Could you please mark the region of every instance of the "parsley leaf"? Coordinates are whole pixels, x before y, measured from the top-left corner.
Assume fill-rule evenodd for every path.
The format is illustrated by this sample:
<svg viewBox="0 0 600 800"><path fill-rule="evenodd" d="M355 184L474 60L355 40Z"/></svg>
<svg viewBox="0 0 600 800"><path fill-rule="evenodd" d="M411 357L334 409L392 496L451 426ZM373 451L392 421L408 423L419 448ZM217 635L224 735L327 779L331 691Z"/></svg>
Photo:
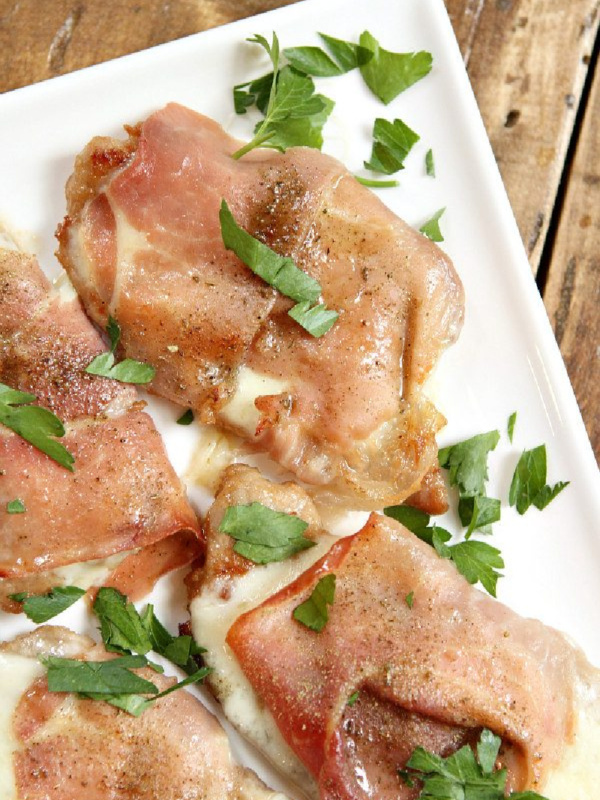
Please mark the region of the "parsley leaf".
<svg viewBox="0 0 600 800"><path fill-rule="evenodd" d="M379 43L369 32L365 31L361 35L359 41L361 46L373 51L373 57L365 64L361 65L360 70L367 85L376 96L386 104L390 103L396 96L424 77L431 71L433 59L431 53L424 51L405 53L393 53L382 48Z"/></svg>
<svg viewBox="0 0 600 800"><path fill-rule="evenodd" d="M449 470L449 478L451 486L457 486L461 496L485 495L485 483L488 478L487 458L489 453L495 449L500 438L499 432L496 430L477 435L451 446L440 449L438 456L440 466Z"/></svg>
<svg viewBox="0 0 600 800"><path fill-rule="evenodd" d="M354 43L338 39L322 33L318 33L344 73L368 63L373 57L373 50Z"/></svg>
<svg viewBox="0 0 600 800"><path fill-rule="evenodd" d="M315 87L311 78L289 65L280 68L280 55L278 38L274 33L271 45L259 34L247 40L260 45L266 50L273 65L273 70L268 102L264 112L265 118L256 126L253 139L233 154L233 159L238 159L255 148L261 146L284 150L288 147L302 144L319 148L322 144L322 128L333 106L333 102L323 96L314 94ZM264 76L260 85L260 94L249 85L247 94L242 93L247 84L238 85L234 90L234 104L240 111L252 105L251 98L264 99L266 91L266 80L269 76Z"/></svg>
<svg viewBox="0 0 600 800"><path fill-rule="evenodd" d="M39 659L48 669L48 689L53 692L72 692L93 700L102 700L137 717L159 699L187 685L202 680L213 671L207 667L199 669L185 679L160 692L155 684L134 673L130 669L147 666L149 662L142 656L124 656L106 661L84 661L54 657L43 657ZM142 697L141 694L153 694L151 698Z"/></svg>
<svg viewBox="0 0 600 800"><path fill-rule="evenodd" d="M233 93L234 107L236 114L245 114L248 108L254 105L264 114L268 105L274 74L271 72L252 81L234 86Z"/></svg>
<svg viewBox="0 0 600 800"><path fill-rule="evenodd" d="M176 424L186 426L191 424L194 419L194 415L192 409L188 409L176 420Z"/></svg>
<svg viewBox="0 0 600 800"><path fill-rule="evenodd" d="M445 211L445 207L435 212L433 216L419 228L419 231L425 235L426 237L435 242L445 241L439 226L439 220Z"/></svg>
<svg viewBox="0 0 600 800"><path fill-rule="evenodd" d="M309 302L305 301L297 304L289 310L288 314L312 336L318 338L328 332L338 319L339 315L336 311L329 309L323 304L319 304L311 307Z"/></svg>
<svg viewBox="0 0 600 800"><path fill-rule="evenodd" d="M332 573L326 575L318 581L308 599L295 608L293 612L294 619L316 632L321 632L324 628L329 618L327 605L332 605L334 601L336 576Z"/></svg>
<svg viewBox="0 0 600 800"><path fill-rule="evenodd" d="M319 297L322 291L319 282L297 267L291 258L281 256L247 232L237 224L225 200L223 198L219 214L222 238L226 248L233 251L255 274L286 296L296 301L297 305L290 309L289 315L312 335L318 337L327 332L338 318L337 312L330 310L323 304L311 306Z"/></svg>
<svg viewBox="0 0 600 800"><path fill-rule="evenodd" d="M257 502L249 504L228 507L218 529L235 539L234 551L257 564L262 564L283 560L301 551L314 546L315 542L303 536L308 524L299 517L276 511Z"/></svg>
<svg viewBox="0 0 600 800"><path fill-rule="evenodd" d="M57 615L72 605L85 594L86 590L74 586L56 587L45 594L28 596L27 592L9 595L10 599L22 603L22 612L31 620L37 624L43 623Z"/></svg>
<svg viewBox="0 0 600 800"><path fill-rule="evenodd" d="M501 507L500 500L483 496L476 495L472 497L460 497L458 509L459 514L462 524L468 527L464 538L469 539L474 530L478 529L483 533L491 533L491 524L500 520L501 516Z"/></svg>
<svg viewBox="0 0 600 800"><path fill-rule="evenodd" d="M385 515L397 520L422 540L434 548L440 557L453 561L458 571L472 584L480 583L492 596L496 597L497 580L502 576L497 570L504 567L504 562L499 550L484 542L470 540L451 545L446 544L453 538L448 531L436 525L429 526L430 516L421 510L406 506L391 506L384 509Z"/></svg>
<svg viewBox="0 0 600 800"><path fill-rule="evenodd" d="M331 53L335 61L319 47L305 47L287 48L282 52L293 67L304 74L316 77L328 77L341 75L369 62L373 57L373 51L365 47L323 34L319 34Z"/></svg>
<svg viewBox="0 0 600 800"><path fill-rule="evenodd" d="M196 657L207 651L205 648L199 647L191 635L172 636L164 627L155 615L153 605L149 603L141 616L141 621L150 639L152 646L152 650L158 653L183 669L189 674L193 674L198 668Z"/></svg>
<svg viewBox="0 0 600 800"><path fill-rule="evenodd" d="M434 177L436 176L435 169L434 158L432 149L429 149L426 154L425 159L426 174L429 176Z"/></svg>
<svg viewBox="0 0 600 800"><path fill-rule="evenodd" d="M390 188L399 186L399 182L396 180L382 180L370 179L355 175L354 174L355 179L360 183L365 186L375 188Z"/></svg>
<svg viewBox="0 0 600 800"><path fill-rule="evenodd" d="M501 738L484 728L477 743L476 754L470 746L466 745L445 758L418 746L413 752L404 769L397 771L407 786L414 787L417 781L422 782L422 789L417 800L504 800L507 775L506 769L494 770L495 764L501 744ZM548 800L535 792L511 793L508 797L514 800Z"/></svg>
<svg viewBox="0 0 600 800"><path fill-rule="evenodd" d="M6 505L6 510L8 514L21 514L26 512L26 508L24 503L20 498L16 498L10 501Z"/></svg>
<svg viewBox="0 0 600 800"><path fill-rule="evenodd" d="M516 507L519 514L523 515L532 504L540 510L544 509L570 482L559 482L552 487L546 485L547 463L546 449L545 445L541 445L531 450L525 450L521 455L514 472L509 492L509 504Z"/></svg>
<svg viewBox="0 0 600 800"><path fill-rule="evenodd" d="M517 411L511 413L508 419L507 426L507 432L509 440L512 444L513 440L514 429L517 417Z"/></svg>
<svg viewBox="0 0 600 800"><path fill-rule="evenodd" d="M415 143L421 138L401 120L397 118L391 122L382 118L377 118L374 123L373 132L373 143L370 161L365 161L363 166L373 171L388 174L392 174L404 168L404 161Z"/></svg>
<svg viewBox="0 0 600 800"><path fill-rule="evenodd" d="M412 609L414 604L414 591L410 591L405 597L405 602L409 609Z"/></svg>
<svg viewBox="0 0 600 800"><path fill-rule="evenodd" d="M60 419L47 409L39 406L31 405L36 399L35 395L12 389L0 382L0 422L69 471L73 471L74 456L62 445L54 439L65 436L65 428Z"/></svg>
<svg viewBox="0 0 600 800"><path fill-rule="evenodd" d="M107 329L111 344L110 350L95 357L85 370L87 373L116 380L120 382L135 384L147 384L155 377L155 369L151 366L133 359L126 359L116 364L114 354L121 335L120 327L114 318L109 317Z"/></svg>
<svg viewBox="0 0 600 800"><path fill-rule="evenodd" d="M347 706L352 707L357 701L359 697L360 692L357 690L349 696L347 701L346 704Z"/></svg>
<svg viewBox="0 0 600 800"><path fill-rule="evenodd" d="M147 654L152 648L152 643L149 636L133 603L129 602L126 596L116 589L111 587L103 587L98 590L96 598L93 604L93 609L100 622L102 639L107 650L113 652Z"/></svg>

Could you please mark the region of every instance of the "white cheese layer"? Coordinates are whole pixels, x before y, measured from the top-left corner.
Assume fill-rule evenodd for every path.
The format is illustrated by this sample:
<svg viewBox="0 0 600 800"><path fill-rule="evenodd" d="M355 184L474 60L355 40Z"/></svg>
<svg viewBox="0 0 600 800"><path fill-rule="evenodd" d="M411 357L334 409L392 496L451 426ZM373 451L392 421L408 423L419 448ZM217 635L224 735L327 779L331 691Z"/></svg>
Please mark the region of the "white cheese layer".
<svg viewBox="0 0 600 800"><path fill-rule="evenodd" d="M16 792L15 778L13 764L13 754L20 748L13 730L13 715L21 697L35 679L44 673L44 668L38 660L10 653L0 653L0 782L2 800L18 800Z"/></svg>
<svg viewBox="0 0 600 800"><path fill-rule="evenodd" d="M105 558L76 563L53 569L52 573L56 576L58 585L76 586L86 590L93 586L100 586L105 580L119 565L124 559L134 551L124 551Z"/></svg>
<svg viewBox="0 0 600 800"><path fill-rule="evenodd" d="M333 537L322 537L316 546L290 559L256 567L236 580L230 597L225 601L216 593L205 591L191 603L190 610L194 638L207 649L204 659L215 671L209 679L229 721L276 766L310 797L318 798L318 792L313 779L283 738L270 712L258 699L225 640L229 628L240 615L253 608L291 582L326 553L334 541Z"/></svg>
<svg viewBox="0 0 600 800"><path fill-rule="evenodd" d="M237 375L237 386L235 392L227 404L220 410L219 415L224 422L232 426L235 430L239 430L249 436L254 437L260 418L260 413L254 403L258 397L270 395L280 395L289 389L289 382L258 373L248 367L242 366Z"/></svg>
<svg viewBox="0 0 600 800"><path fill-rule="evenodd" d="M552 773L542 790L542 794L552 800L591 800L596 797L600 783L600 681L596 680L588 683L582 680L577 687L577 718L573 741L565 749L561 763Z"/></svg>

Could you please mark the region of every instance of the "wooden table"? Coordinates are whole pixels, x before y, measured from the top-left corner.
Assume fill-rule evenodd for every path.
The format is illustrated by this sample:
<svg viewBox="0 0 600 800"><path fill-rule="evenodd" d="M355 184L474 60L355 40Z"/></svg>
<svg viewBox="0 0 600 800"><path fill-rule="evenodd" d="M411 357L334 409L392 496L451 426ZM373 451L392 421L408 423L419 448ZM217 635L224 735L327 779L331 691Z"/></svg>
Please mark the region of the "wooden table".
<svg viewBox="0 0 600 800"><path fill-rule="evenodd" d="M600 459L600 293L600 72L598 64L600 5L598 0L445 0L534 273L581 408L596 455ZM45 0L0 0L0 91L6 91L289 3L290 0Z"/></svg>

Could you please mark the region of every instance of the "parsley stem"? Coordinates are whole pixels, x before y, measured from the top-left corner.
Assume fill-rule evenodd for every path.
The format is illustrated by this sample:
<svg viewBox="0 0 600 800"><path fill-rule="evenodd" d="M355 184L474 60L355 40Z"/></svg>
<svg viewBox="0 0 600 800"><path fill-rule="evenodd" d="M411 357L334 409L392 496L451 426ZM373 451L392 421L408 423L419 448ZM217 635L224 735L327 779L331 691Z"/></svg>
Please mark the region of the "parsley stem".
<svg viewBox="0 0 600 800"><path fill-rule="evenodd" d="M232 158L236 160L240 158L248 152L259 146L270 138L271 133L267 130L262 133L258 133L253 139L234 153L232 154Z"/></svg>

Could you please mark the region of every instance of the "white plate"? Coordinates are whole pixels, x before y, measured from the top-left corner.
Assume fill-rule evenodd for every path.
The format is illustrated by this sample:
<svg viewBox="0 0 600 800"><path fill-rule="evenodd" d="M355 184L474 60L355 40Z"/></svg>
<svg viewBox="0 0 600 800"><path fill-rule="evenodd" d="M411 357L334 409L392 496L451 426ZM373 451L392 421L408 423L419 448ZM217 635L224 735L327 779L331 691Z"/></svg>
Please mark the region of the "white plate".
<svg viewBox="0 0 600 800"><path fill-rule="evenodd" d="M491 541L501 549L506 562L505 577L499 581L499 597L522 614L534 616L570 634L600 665L600 631L596 611L600 604L600 483L597 468L563 363L532 276L442 0L309 0L298 4L0 96L0 222L15 233L22 246L37 252L48 275L59 275L53 233L65 210L64 185L76 155L93 135L120 135L122 123L134 123L169 101L178 101L216 119L233 133L247 139L254 123L250 116L236 117L232 109L231 86L264 73L268 66L262 50L243 41L253 33L278 33L282 46L317 44L316 30L354 41L365 28L393 51L431 50L435 59L432 73L385 107L366 89L358 72L317 82L317 88L337 102L326 128L326 150L357 172L370 154L370 136L374 117L401 118L422 136L408 158L397 189L380 190L381 199L416 227L442 206L448 207L441 224L446 239L442 246L453 259L467 291L466 324L458 344L445 355L432 383L432 394L449 421L439 440L443 445L497 427L503 438L490 459L489 494L506 500L512 472L522 449L547 443L550 482L569 479L572 483L543 513L532 507L522 518L506 505ZM173 425L179 410L165 402L151 402L176 468L183 473L192 447L194 430ZM168 622L173 624L184 615L184 596L176 575L154 590ZM94 626L78 604L55 621L90 631ZM0 616L0 639L32 627L22 617ZM426 177L423 158L429 147L434 150L437 178ZM506 439L506 419L515 409L518 413L513 446ZM246 747L242 757L264 771Z"/></svg>

